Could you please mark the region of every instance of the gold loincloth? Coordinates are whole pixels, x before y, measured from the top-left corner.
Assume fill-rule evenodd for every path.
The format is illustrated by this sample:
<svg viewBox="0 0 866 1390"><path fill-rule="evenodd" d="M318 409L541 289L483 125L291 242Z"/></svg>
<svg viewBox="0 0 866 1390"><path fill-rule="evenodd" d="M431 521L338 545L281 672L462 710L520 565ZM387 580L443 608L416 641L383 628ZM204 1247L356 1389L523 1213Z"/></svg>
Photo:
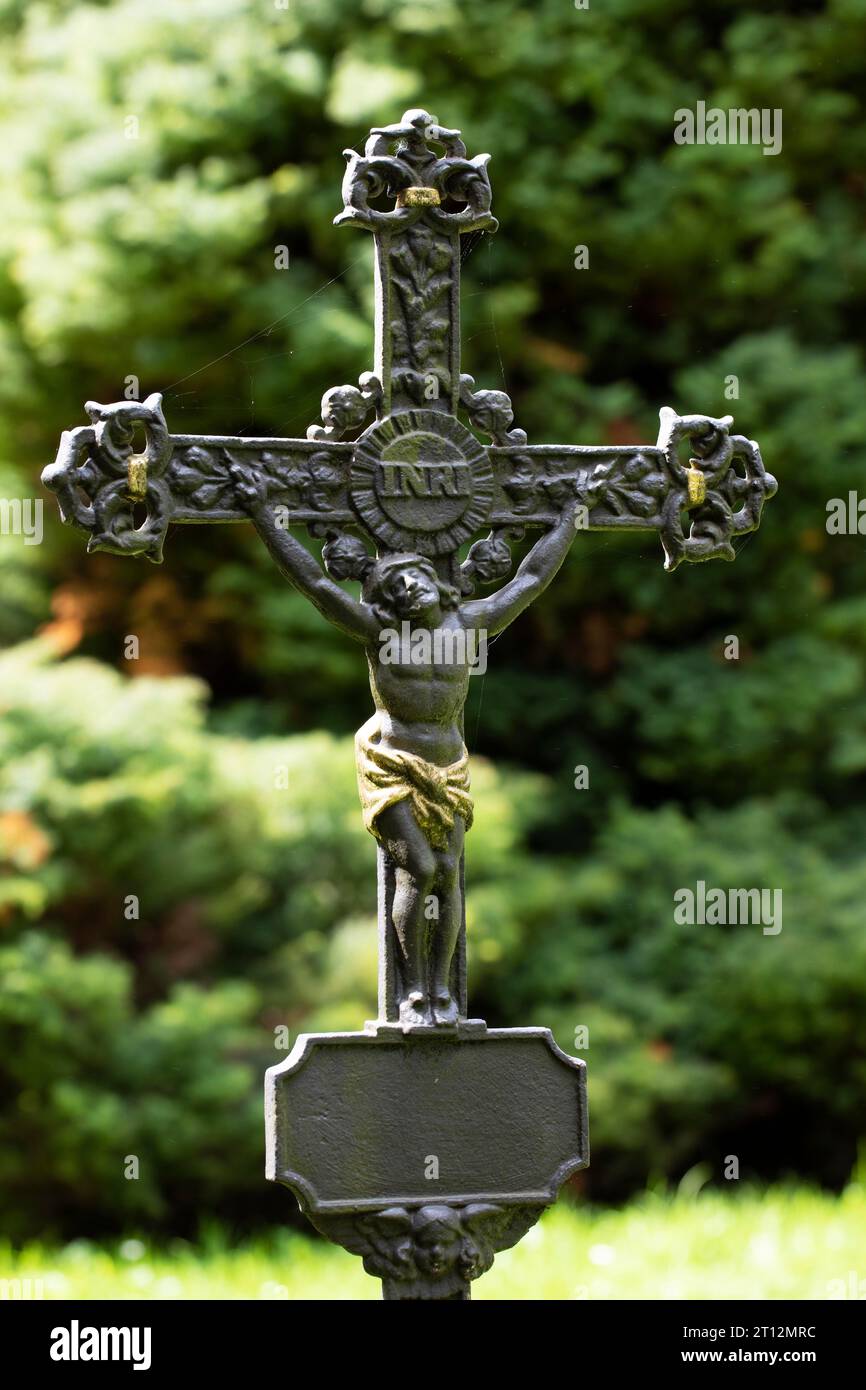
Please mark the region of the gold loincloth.
<svg viewBox="0 0 866 1390"><path fill-rule="evenodd" d="M383 811L400 801L409 800L417 823L433 848L445 850L457 815L462 817L468 831L473 821L473 803L468 791L470 785L468 752L464 746L460 760L445 767L440 767L410 752L382 748L380 744L379 715L375 714L357 732L355 740L357 778L364 823L369 832L381 840L376 822Z"/></svg>

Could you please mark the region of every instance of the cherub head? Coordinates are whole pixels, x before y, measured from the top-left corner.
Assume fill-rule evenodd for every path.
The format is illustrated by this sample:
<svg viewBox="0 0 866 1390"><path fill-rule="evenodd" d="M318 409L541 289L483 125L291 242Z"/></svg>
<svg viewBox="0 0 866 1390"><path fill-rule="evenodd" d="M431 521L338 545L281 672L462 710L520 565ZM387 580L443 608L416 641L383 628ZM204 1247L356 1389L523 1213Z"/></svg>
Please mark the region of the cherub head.
<svg viewBox="0 0 866 1390"><path fill-rule="evenodd" d="M472 401L471 416L472 423L480 430L495 438L503 436L513 422L513 409L509 396L504 392L497 390L483 390L474 394Z"/></svg>
<svg viewBox="0 0 866 1390"><path fill-rule="evenodd" d="M343 433L363 425L369 410L368 403L358 388L351 385L342 385L331 388L323 395L321 403L321 417L326 428L335 434Z"/></svg>
<svg viewBox="0 0 866 1390"><path fill-rule="evenodd" d="M352 579L363 581L374 565L374 560L360 539L348 534L340 533L336 535L331 535L322 548L322 558L329 575L337 581Z"/></svg>
<svg viewBox="0 0 866 1390"><path fill-rule="evenodd" d="M415 1264L420 1274L435 1277L441 1277L453 1269L460 1258L464 1240L460 1212L444 1205L431 1205L423 1208L416 1213L413 1224L414 1230Z"/></svg>
<svg viewBox="0 0 866 1390"><path fill-rule="evenodd" d="M510 549L507 543L501 536L492 535L474 543L471 547L462 568L463 575L470 581L477 580L486 585L492 584L506 577L512 568L512 558Z"/></svg>

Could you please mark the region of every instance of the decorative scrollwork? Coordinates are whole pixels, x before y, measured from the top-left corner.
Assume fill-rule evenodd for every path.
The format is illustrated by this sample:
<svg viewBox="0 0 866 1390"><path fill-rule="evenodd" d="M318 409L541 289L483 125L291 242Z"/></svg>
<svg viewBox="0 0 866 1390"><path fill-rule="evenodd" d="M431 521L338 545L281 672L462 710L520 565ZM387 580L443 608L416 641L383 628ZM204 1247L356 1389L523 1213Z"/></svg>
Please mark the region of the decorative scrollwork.
<svg viewBox="0 0 866 1390"><path fill-rule="evenodd" d="M776 481L765 469L756 442L730 433L732 416L680 415L666 406L660 413L660 433L655 446L538 446L496 447L491 451L500 463L499 492L491 517L502 525L508 517L527 524L550 525L570 494L576 494L586 509L586 529L658 529L663 544L666 570L673 571L682 561L699 562L714 558L734 559L733 538L758 528L764 501L777 491ZM678 450L685 441L690 447L687 465L681 461ZM685 514L690 517L688 535L682 527Z"/></svg>
<svg viewBox="0 0 866 1390"><path fill-rule="evenodd" d="M742 436L730 436L733 416L717 418L699 415L678 416L669 406L660 409L660 429L657 446L664 454L674 485L665 500L661 530L666 570L674 570L682 561L701 562L716 557L731 561L736 557L731 538L757 529L765 500L777 492L777 480L765 470L757 443ZM692 453L687 470L681 463L677 451L682 440L690 441ZM688 537L683 532L681 514L687 510L692 514ZM700 485L693 486L696 474Z"/></svg>
<svg viewBox="0 0 866 1390"><path fill-rule="evenodd" d="M152 394L144 402L126 401L105 405L91 401L84 406L92 424L63 432L55 461L43 471L42 482L57 495L62 519L89 533L87 551L101 550L119 554L144 554L153 561L161 562L163 541L171 509L171 495L163 476L172 450L159 394ZM135 426L143 425L146 441L145 453L139 456L133 452ZM133 512L137 503L145 505L147 517L138 525Z"/></svg>
<svg viewBox="0 0 866 1390"><path fill-rule="evenodd" d="M371 228L408 226L423 217L440 227L463 230L495 230L498 224L490 211L492 195L487 170L490 154L480 154L469 160L459 131L440 126L436 117L421 109L411 109L398 124L371 129L362 155L349 148L343 152L348 162L342 188L344 210L335 219L335 223L356 222ZM369 200L384 194L395 199L397 207L385 212L370 207ZM462 208L452 210L448 203L464 203ZM442 154L429 146L441 146Z"/></svg>
<svg viewBox="0 0 866 1390"><path fill-rule="evenodd" d="M330 530L350 519L347 485L353 446L328 440L271 440L168 434L159 393L142 402L86 403L92 423L64 432L55 461L42 472L43 483L57 495L63 520L88 533L88 549L143 556L159 563L170 522L243 520L247 513L239 506L236 488L239 477L262 488L265 497L296 515L298 525L317 525L319 517ZM362 382L366 411L379 399L378 384L370 373ZM134 431L139 424L144 430L146 446L142 454L134 454ZM136 514L137 507L146 512L143 521Z"/></svg>

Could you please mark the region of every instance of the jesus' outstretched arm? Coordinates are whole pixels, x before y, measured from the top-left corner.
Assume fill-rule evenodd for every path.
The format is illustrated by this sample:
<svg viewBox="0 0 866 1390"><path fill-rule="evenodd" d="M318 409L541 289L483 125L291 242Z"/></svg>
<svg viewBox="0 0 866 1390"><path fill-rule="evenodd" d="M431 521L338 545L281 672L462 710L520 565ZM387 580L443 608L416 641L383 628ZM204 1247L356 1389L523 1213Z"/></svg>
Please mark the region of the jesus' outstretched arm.
<svg viewBox="0 0 866 1390"><path fill-rule="evenodd" d="M277 520L273 504L267 501L264 487L244 470L232 469L236 495L249 515L256 530L284 576L300 592L332 623L355 640L367 642L378 632L378 624L370 608L350 596L327 576L314 556Z"/></svg>
<svg viewBox="0 0 866 1390"><path fill-rule="evenodd" d="M461 611L467 626L485 630L491 637L502 631L547 588L561 566L577 532L576 515L579 504L575 499L567 505L557 523L538 540L519 566L513 578L495 593L485 598L463 603Z"/></svg>

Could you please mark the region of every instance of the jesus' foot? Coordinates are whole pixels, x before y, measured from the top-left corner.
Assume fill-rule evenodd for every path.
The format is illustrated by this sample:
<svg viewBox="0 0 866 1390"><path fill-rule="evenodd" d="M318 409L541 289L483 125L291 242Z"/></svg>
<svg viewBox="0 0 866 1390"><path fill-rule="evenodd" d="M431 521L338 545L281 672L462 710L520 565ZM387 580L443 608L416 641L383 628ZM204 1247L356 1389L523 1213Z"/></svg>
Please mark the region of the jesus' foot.
<svg viewBox="0 0 866 1390"><path fill-rule="evenodd" d="M431 1025L430 1005L429 1001L420 990L411 990L401 1002L399 1008L399 1017L401 1025L404 1031L417 1026L427 1026Z"/></svg>
<svg viewBox="0 0 866 1390"><path fill-rule="evenodd" d="M457 1002L448 990L433 993L433 1018L435 1023L440 1026L455 1026L458 1021L459 1014Z"/></svg>

